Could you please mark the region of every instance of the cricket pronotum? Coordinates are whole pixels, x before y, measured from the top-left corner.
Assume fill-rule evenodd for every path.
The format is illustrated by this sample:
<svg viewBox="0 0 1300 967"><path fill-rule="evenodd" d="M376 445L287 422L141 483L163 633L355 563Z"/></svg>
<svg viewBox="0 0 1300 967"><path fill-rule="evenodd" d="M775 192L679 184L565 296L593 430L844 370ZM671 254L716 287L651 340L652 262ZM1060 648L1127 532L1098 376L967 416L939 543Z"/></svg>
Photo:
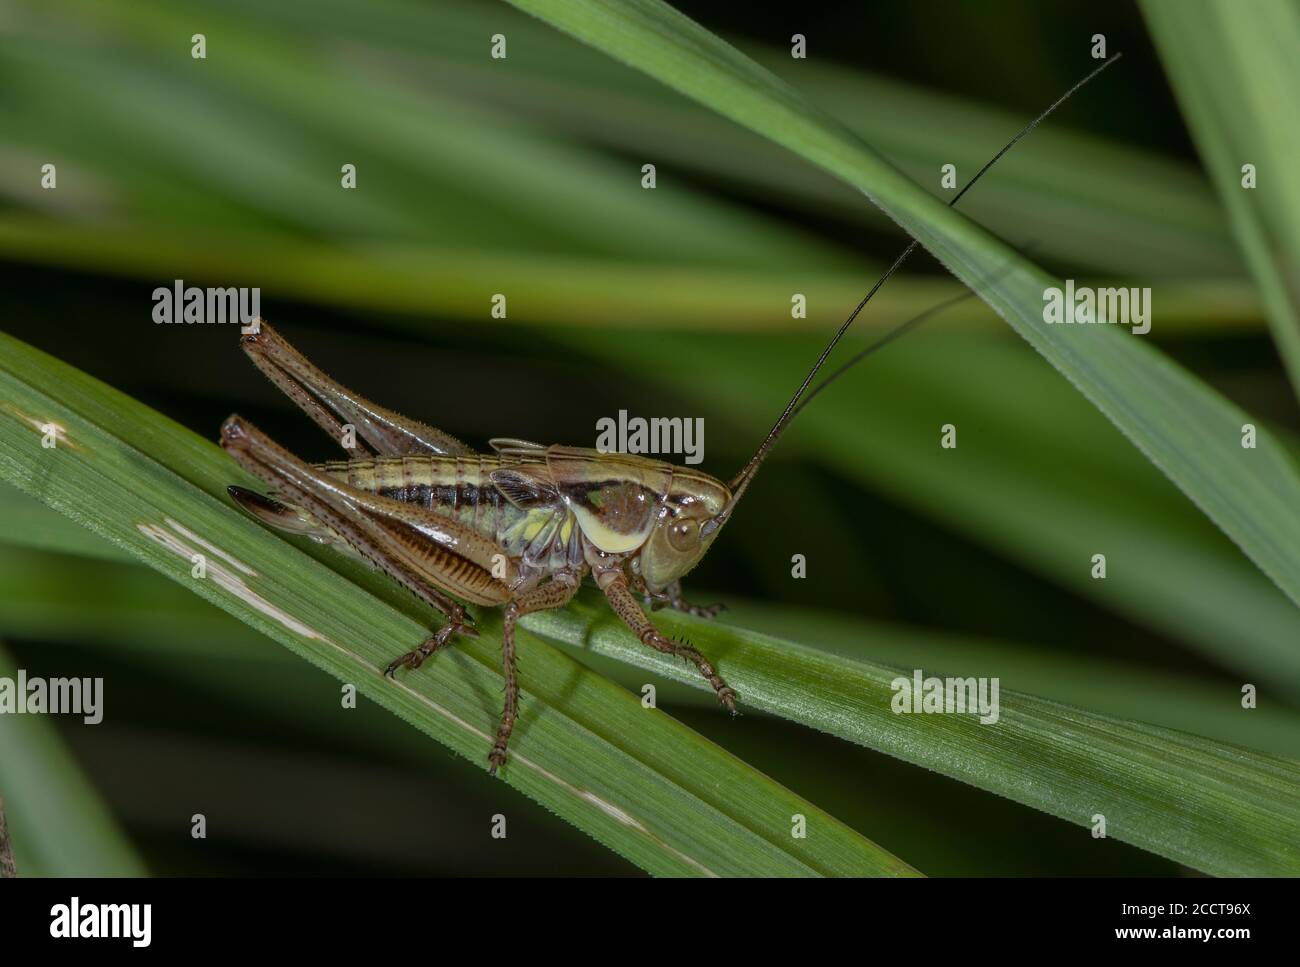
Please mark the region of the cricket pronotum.
<svg viewBox="0 0 1300 967"><path fill-rule="evenodd" d="M360 439L347 460L308 465L235 414L222 425L221 444L242 466L274 489L269 497L232 485L228 493L247 511L273 528L307 536L358 554L447 616L448 624L390 664L387 673L416 668L460 634L476 636L463 602L504 608L502 643L505 703L489 761L492 774L503 764L519 708L514 629L521 615L566 606L589 573L617 615L646 646L693 663L725 708L734 713L738 697L707 657L691 645L669 639L651 623L636 598L640 594L653 609L663 606L711 617L718 608L693 606L683 599L680 581L704 556L798 409L849 367L842 367L805 397L817 373L864 306L919 244L913 239L836 332L748 464L728 484L696 470L640 456L506 438L491 439L492 454L480 454L448 434L374 404L324 375L265 322L241 340L252 362L329 434L342 443L350 426ZM1116 55L1095 68L1007 143L950 201L954 205L1007 151L1081 87L1120 57ZM849 366L923 317L905 323L850 362Z"/></svg>

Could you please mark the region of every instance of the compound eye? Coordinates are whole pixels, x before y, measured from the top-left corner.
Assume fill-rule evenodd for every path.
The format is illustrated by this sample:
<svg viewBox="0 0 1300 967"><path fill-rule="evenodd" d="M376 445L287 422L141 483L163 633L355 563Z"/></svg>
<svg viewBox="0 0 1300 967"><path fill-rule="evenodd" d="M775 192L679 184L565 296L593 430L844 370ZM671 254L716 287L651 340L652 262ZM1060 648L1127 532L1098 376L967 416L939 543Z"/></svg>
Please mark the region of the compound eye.
<svg viewBox="0 0 1300 967"><path fill-rule="evenodd" d="M668 530L668 542L675 549L682 552L689 552L698 546L700 537L698 522L692 518L682 518L670 523Z"/></svg>

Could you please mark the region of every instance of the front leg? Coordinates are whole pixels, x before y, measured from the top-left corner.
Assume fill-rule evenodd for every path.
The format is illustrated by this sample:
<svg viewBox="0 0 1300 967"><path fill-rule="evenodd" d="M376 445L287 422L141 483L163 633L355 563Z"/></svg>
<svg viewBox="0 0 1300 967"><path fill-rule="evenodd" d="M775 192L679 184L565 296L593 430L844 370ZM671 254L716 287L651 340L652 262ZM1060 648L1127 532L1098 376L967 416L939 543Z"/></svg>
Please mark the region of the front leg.
<svg viewBox="0 0 1300 967"><path fill-rule="evenodd" d="M737 695L718 674L715 668L704 655L692 646L671 640L656 628L642 611L628 586L626 578L620 570L608 570L596 575L598 583L614 611L619 617L645 645L663 653L672 654L690 661L714 689L720 703L735 715Z"/></svg>
<svg viewBox="0 0 1300 967"><path fill-rule="evenodd" d="M727 610L724 604L697 605L684 600L680 581L674 581L662 592L650 592L642 583L641 588L645 594L647 603L653 612L666 607L701 618L710 619Z"/></svg>
<svg viewBox="0 0 1300 967"><path fill-rule="evenodd" d="M528 613L562 607L574 597L579 585L579 576L565 573L557 575L547 583L524 593L505 606L502 635L502 654L505 683L505 703L493 748L489 756L490 766L489 773L494 776L506 760L508 745L518 713L517 665L515 647L515 628L518 618Z"/></svg>

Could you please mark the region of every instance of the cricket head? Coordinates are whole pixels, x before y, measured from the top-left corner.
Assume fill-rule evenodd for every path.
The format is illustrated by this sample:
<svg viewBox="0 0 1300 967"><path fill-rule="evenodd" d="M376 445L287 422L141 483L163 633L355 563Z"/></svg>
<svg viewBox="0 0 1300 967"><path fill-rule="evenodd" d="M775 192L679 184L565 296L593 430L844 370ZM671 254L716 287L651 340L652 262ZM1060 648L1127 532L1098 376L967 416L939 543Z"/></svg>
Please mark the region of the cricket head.
<svg viewBox="0 0 1300 967"><path fill-rule="evenodd" d="M546 480L540 480L518 465L493 472L492 481L512 503L525 508L538 501L545 505L557 496L573 514L586 541L604 553L629 556L650 591L660 592L691 570L706 553L714 535L704 533L704 526L725 507L732 494L725 484L701 471L639 456L556 445L545 449Z"/></svg>
<svg viewBox="0 0 1300 967"><path fill-rule="evenodd" d="M731 491L721 481L700 472L674 467L668 491L658 504L653 527L639 554L639 570L648 588L658 593L691 571L707 552L716 535L716 528L706 534L705 527L731 501Z"/></svg>

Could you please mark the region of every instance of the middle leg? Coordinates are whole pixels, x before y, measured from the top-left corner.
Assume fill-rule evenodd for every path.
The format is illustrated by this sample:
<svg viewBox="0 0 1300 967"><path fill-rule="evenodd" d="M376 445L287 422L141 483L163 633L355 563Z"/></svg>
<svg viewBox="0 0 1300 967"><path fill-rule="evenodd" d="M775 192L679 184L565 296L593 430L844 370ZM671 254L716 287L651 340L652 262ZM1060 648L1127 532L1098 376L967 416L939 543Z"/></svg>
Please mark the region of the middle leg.
<svg viewBox="0 0 1300 967"><path fill-rule="evenodd" d="M490 766L489 773L493 776L506 761L508 745L518 713L517 661L515 647L515 627L519 618L528 613L562 607L575 596L580 580L576 574L563 573L555 576L547 583L524 593L505 605L502 634L502 657L505 682L505 702L494 745L489 756Z"/></svg>

